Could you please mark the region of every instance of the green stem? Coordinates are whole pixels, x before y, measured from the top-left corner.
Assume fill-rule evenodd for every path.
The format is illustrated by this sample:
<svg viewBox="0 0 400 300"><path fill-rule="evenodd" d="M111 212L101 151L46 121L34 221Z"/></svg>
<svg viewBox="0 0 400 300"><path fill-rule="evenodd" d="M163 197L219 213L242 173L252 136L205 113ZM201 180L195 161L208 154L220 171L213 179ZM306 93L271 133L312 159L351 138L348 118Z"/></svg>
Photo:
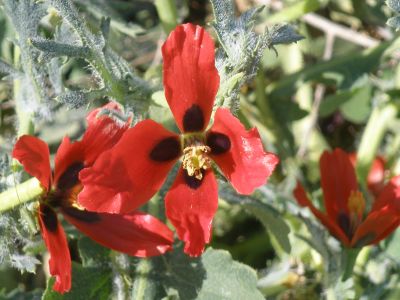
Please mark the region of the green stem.
<svg viewBox="0 0 400 300"><path fill-rule="evenodd" d="M124 95L125 95L123 87L115 77L109 70L105 62L97 53L93 52L92 51L91 59L93 65L102 78L105 83L105 85L109 90L110 96L116 100L121 103L125 103L125 99Z"/></svg>
<svg viewBox="0 0 400 300"><path fill-rule="evenodd" d="M382 107L375 107L369 119L362 137L358 151L357 156L357 165L356 169L358 178L361 184L365 185L369 170L371 166L372 162L375 157L380 144L384 136L384 134L388 126L393 120L396 116L398 109L393 103L389 103Z"/></svg>
<svg viewBox="0 0 400 300"><path fill-rule="evenodd" d="M149 278L148 279L152 267L151 265L151 261L148 259L140 259L140 260L136 268L136 272L135 280L133 286L132 292L131 299L146 299L147 291L148 287L150 283Z"/></svg>
<svg viewBox="0 0 400 300"><path fill-rule="evenodd" d="M117 284L116 286L122 286L122 289L115 289L115 299L127 299L129 294L129 290L131 285L130 283L129 268L129 259L127 255L114 251L110 251L110 259L112 264L112 268L114 277L114 281L118 281L121 285Z"/></svg>
<svg viewBox="0 0 400 300"><path fill-rule="evenodd" d="M343 256L342 260L344 268L343 269L342 281L345 281L352 276L354 267L358 256L360 252L361 248L347 248L349 249L344 249Z"/></svg>
<svg viewBox="0 0 400 300"><path fill-rule="evenodd" d="M43 193L43 189L39 182L36 178L32 178L20 184L5 191L0 194L0 212L2 212L11 209L16 206L26 202L30 201L39 196Z"/></svg>
<svg viewBox="0 0 400 300"><path fill-rule="evenodd" d="M177 25L177 12L175 0L155 0L155 4L159 17L161 23L165 33L168 35Z"/></svg>

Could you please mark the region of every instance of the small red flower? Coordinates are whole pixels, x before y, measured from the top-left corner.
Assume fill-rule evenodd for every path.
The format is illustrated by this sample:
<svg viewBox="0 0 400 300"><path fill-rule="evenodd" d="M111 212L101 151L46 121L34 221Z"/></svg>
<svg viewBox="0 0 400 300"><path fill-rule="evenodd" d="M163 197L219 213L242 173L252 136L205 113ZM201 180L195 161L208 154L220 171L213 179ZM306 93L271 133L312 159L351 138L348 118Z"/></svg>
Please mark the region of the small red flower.
<svg viewBox="0 0 400 300"><path fill-rule="evenodd" d="M371 192L376 198L383 189L385 185L384 183L385 175L385 166L386 162L384 158L381 156L376 156L373 161L367 178L367 185L370 192ZM357 159L356 154L357 153L350 153L349 156L351 162L354 167L355 167Z"/></svg>
<svg viewBox="0 0 400 300"><path fill-rule="evenodd" d="M56 153L54 175L52 176L49 158L49 149L46 143L36 137L25 135L19 138L13 150L12 156L20 161L26 171L39 180L44 190L40 200L38 215L42 236L50 253L50 273L57 277L53 289L61 293L69 291L71 287L71 260L66 237L63 229L58 220L56 212L60 212L66 220L92 239L105 246L134 256L145 257L161 254L170 249L173 239L173 233L162 223L150 215L138 212L122 215L90 212L83 209L76 202L77 195L83 189L78 177L79 172L85 167L91 166L100 154L114 146L128 128L127 124L122 126L106 116L96 118L99 108L89 114L87 118L88 127L81 141L71 143L68 137L64 138ZM116 109L116 103L109 103L105 108Z"/></svg>
<svg viewBox="0 0 400 300"><path fill-rule="evenodd" d="M80 173L80 178L85 186L78 200L80 204L90 210L117 213L130 211L146 202L160 189L173 165L182 157L182 163L175 180L166 196L166 214L177 230L178 237L185 242L185 252L193 256L198 256L203 252L205 244L210 241L212 219L218 206L218 195L217 184L212 168L212 160L216 163L238 192L244 194L250 194L257 187L265 183L279 161L276 155L265 152L257 129L246 130L239 120L231 114L229 110L221 108L217 109L213 125L207 130L215 98L219 85L219 76L215 67L214 46L212 39L202 27L188 24L176 27L162 47L164 61L163 78L166 97L175 119L177 125L182 133L178 135L169 131L159 124L151 120L145 120L128 130L118 144L110 151L100 156L94 165Z"/></svg>
<svg viewBox="0 0 400 300"><path fill-rule="evenodd" d="M375 244L385 238L400 225L400 176L392 178L375 200L369 213L364 218L365 210L365 200L363 195L358 188L354 167L351 162L348 154L340 149L336 149L331 153L325 151L320 159L320 163L321 183L324 196L325 213L319 210L312 204L303 187L298 183L294 191L294 195L297 201L301 206L309 208L313 213L330 232L334 236L342 242L347 247L361 247L370 244Z"/></svg>

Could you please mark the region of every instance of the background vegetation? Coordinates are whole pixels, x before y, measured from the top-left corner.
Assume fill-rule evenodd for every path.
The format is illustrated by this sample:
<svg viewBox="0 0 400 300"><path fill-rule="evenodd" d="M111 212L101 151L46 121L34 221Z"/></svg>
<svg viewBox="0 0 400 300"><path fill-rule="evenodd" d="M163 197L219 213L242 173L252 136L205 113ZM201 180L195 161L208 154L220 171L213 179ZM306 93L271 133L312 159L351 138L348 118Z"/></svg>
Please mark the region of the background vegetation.
<svg viewBox="0 0 400 300"><path fill-rule="evenodd" d="M133 259L102 248L68 227L67 231L73 260L73 288L65 299L161 299L230 299L222 290L230 291L238 299L318 299L322 298L337 299L398 299L400 295L400 230L377 246L363 248L348 279L341 280L348 267L347 254L307 210L300 209L291 194L298 178L302 180L315 199L321 199L318 159L324 150L339 147L358 154L357 175L363 187L373 158L378 154L385 158L386 178L400 174L399 148L400 140L399 98L400 94L399 39L395 29L399 24L400 5L397 1L369 0L244 0L226 1L193 0L117 1L95 0L54 1L2 0L0 12L0 124L0 190L4 191L29 178L9 158L17 135L36 134L48 143L53 154L64 134L78 139L85 128L84 117L87 111L112 99L120 102L137 120L150 117L173 128L173 120L165 101L161 82L162 60L160 48L168 33L179 23L190 22L205 26L215 39L218 49L217 62L222 84L217 98L218 104L231 108L248 127L257 126L268 150L279 155L281 162L269 183L249 197L238 196L227 184L220 183L220 200L210 249L199 259L191 259L183 255L178 242L174 252L164 257L147 260ZM28 202L0 214L0 299L35 299L61 299L51 289L52 281L48 279L45 248L39 234L34 213L34 202ZM161 210L165 187L149 204Z"/></svg>

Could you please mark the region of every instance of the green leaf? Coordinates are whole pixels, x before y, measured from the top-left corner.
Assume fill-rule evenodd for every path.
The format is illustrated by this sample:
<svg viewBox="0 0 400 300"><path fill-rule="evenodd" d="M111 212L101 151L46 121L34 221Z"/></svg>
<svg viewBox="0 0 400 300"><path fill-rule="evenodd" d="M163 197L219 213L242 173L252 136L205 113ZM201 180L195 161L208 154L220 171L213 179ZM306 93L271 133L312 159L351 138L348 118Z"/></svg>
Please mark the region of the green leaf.
<svg viewBox="0 0 400 300"><path fill-rule="evenodd" d="M110 257L110 250L93 241L89 238L83 235L78 241L78 248L80 256L82 261L82 265L85 267L108 266Z"/></svg>
<svg viewBox="0 0 400 300"><path fill-rule="evenodd" d="M55 277L51 277L48 281L46 290L43 295L43 300L47 300L72 299L70 300L88 299L105 300L110 298L112 287L111 272L109 271L97 268L85 268L76 263L72 263L72 287L70 291L62 295L52 289L55 281Z"/></svg>
<svg viewBox="0 0 400 300"><path fill-rule="evenodd" d="M279 244L280 246L285 252L290 253L291 248L288 236L290 229L286 223L283 220L282 216L279 216L279 212L269 205L257 199L247 196L238 195L229 185L220 182L219 187L219 193L222 198L226 201L230 203L242 206L257 217L262 223Z"/></svg>
<svg viewBox="0 0 400 300"><path fill-rule="evenodd" d="M290 229L278 212L262 202L254 202L243 204L244 207L261 221L261 222L272 236L274 237L281 247L286 253L290 253L291 249L290 242L288 236L290 232Z"/></svg>
<svg viewBox="0 0 400 300"><path fill-rule="evenodd" d="M346 119L352 122L357 124L364 123L367 119L370 114L371 110L370 100L371 96L371 87L368 85L363 88L357 89L356 93L347 101L343 104L342 104L340 109Z"/></svg>
<svg viewBox="0 0 400 300"><path fill-rule="evenodd" d="M161 273L167 291L170 296L178 294L180 299L195 299L210 300L217 299L221 300L250 299L264 299L262 295L257 288L257 279L256 272L246 265L240 263L233 260L229 252L225 251L208 248L200 258L191 258L178 250L166 255L166 259L162 263L162 258L158 258L159 266L166 267L166 272ZM159 270L154 270L154 272L159 272Z"/></svg>
<svg viewBox="0 0 400 300"><path fill-rule="evenodd" d="M78 46L58 42L38 37L36 38L31 38L30 41L33 46L46 53L47 56L53 57L61 56L76 57L86 57L89 55L90 51L88 47Z"/></svg>
<svg viewBox="0 0 400 300"><path fill-rule="evenodd" d="M298 1L294 4L279 11L279 12L274 14L268 18L268 23L273 24L271 23L287 22L295 20L308 13L318 10L321 6L321 1L317 0L301 0L303 1Z"/></svg>
<svg viewBox="0 0 400 300"><path fill-rule="evenodd" d="M245 299L263 299L263 297L257 288L257 279L256 272L246 265L233 261L228 251L216 250L209 248L203 255L201 258L201 262L206 272L206 277L198 294L197 299Z"/></svg>
<svg viewBox="0 0 400 300"><path fill-rule="evenodd" d="M95 90L85 91L81 90L71 91L67 91L61 94L56 97L56 100L66 105L67 105L67 107L72 109L76 109L88 104L89 103L95 99L104 96L103 92L105 91L102 89L100 90Z"/></svg>
<svg viewBox="0 0 400 300"><path fill-rule="evenodd" d="M343 78L343 80L338 83L338 88L343 89L348 89L360 78L365 74L371 72L376 68L385 52L395 41L388 41L380 44L374 48L365 50L361 52L355 52L339 57L334 58L329 61L319 63L312 66L308 66L301 70L293 74L288 76L276 83L270 84L267 88L268 96L277 99L287 99L294 94L298 86L310 81L319 81L325 73L334 74L338 78Z"/></svg>
<svg viewBox="0 0 400 300"><path fill-rule="evenodd" d="M298 34L292 26L288 24L277 24L279 25L274 25L268 33L271 45L271 46L281 44L289 44L303 39L304 37Z"/></svg>
<svg viewBox="0 0 400 300"><path fill-rule="evenodd" d="M398 0L387 0L386 3L391 9L398 13L400 13L400 1Z"/></svg>
<svg viewBox="0 0 400 300"><path fill-rule="evenodd" d="M357 93L357 90L347 90L345 91L338 91L336 94L327 96L322 102L320 106L319 115L322 117L326 117L330 115L334 112L339 109L341 105L348 101L352 96Z"/></svg>
<svg viewBox="0 0 400 300"><path fill-rule="evenodd" d="M384 240L383 244L385 253L390 256L390 258L394 260L398 263L400 263L400 259L398 254L400 253L400 229L397 229L390 237Z"/></svg>
<svg viewBox="0 0 400 300"><path fill-rule="evenodd" d="M389 18L387 22L387 25L394 28L399 29L400 27L400 16L394 16L396 17Z"/></svg>

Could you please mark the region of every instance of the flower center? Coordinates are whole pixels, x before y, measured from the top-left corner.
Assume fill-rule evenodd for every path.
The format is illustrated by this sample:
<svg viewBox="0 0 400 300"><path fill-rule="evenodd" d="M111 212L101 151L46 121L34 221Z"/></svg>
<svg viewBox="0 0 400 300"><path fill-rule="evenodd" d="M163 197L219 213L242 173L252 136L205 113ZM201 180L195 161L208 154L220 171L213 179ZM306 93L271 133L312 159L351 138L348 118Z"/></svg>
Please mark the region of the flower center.
<svg viewBox="0 0 400 300"><path fill-rule="evenodd" d="M348 201L348 205L350 220L350 231L352 235L353 235L362 220L364 209L365 211L365 205L366 203L363 194L359 191L351 191Z"/></svg>
<svg viewBox="0 0 400 300"><path fill-rule="evenodd" d="M363 194L359 191L351 191L348 201L348 208L351 215L354 215L358 217L361 217L365 209L365 200Z"/></svg>
<svg viewBox="0 0 400 300"><path fill-rule="evenodd" d="M183 167L187 172L188 176L193 176L200 181L203 177L202 170L208 170L211 166L211 161L207 154L211 151L210 147L200 144L202 145L193 145L185 147L183 151Z"/></svg>

